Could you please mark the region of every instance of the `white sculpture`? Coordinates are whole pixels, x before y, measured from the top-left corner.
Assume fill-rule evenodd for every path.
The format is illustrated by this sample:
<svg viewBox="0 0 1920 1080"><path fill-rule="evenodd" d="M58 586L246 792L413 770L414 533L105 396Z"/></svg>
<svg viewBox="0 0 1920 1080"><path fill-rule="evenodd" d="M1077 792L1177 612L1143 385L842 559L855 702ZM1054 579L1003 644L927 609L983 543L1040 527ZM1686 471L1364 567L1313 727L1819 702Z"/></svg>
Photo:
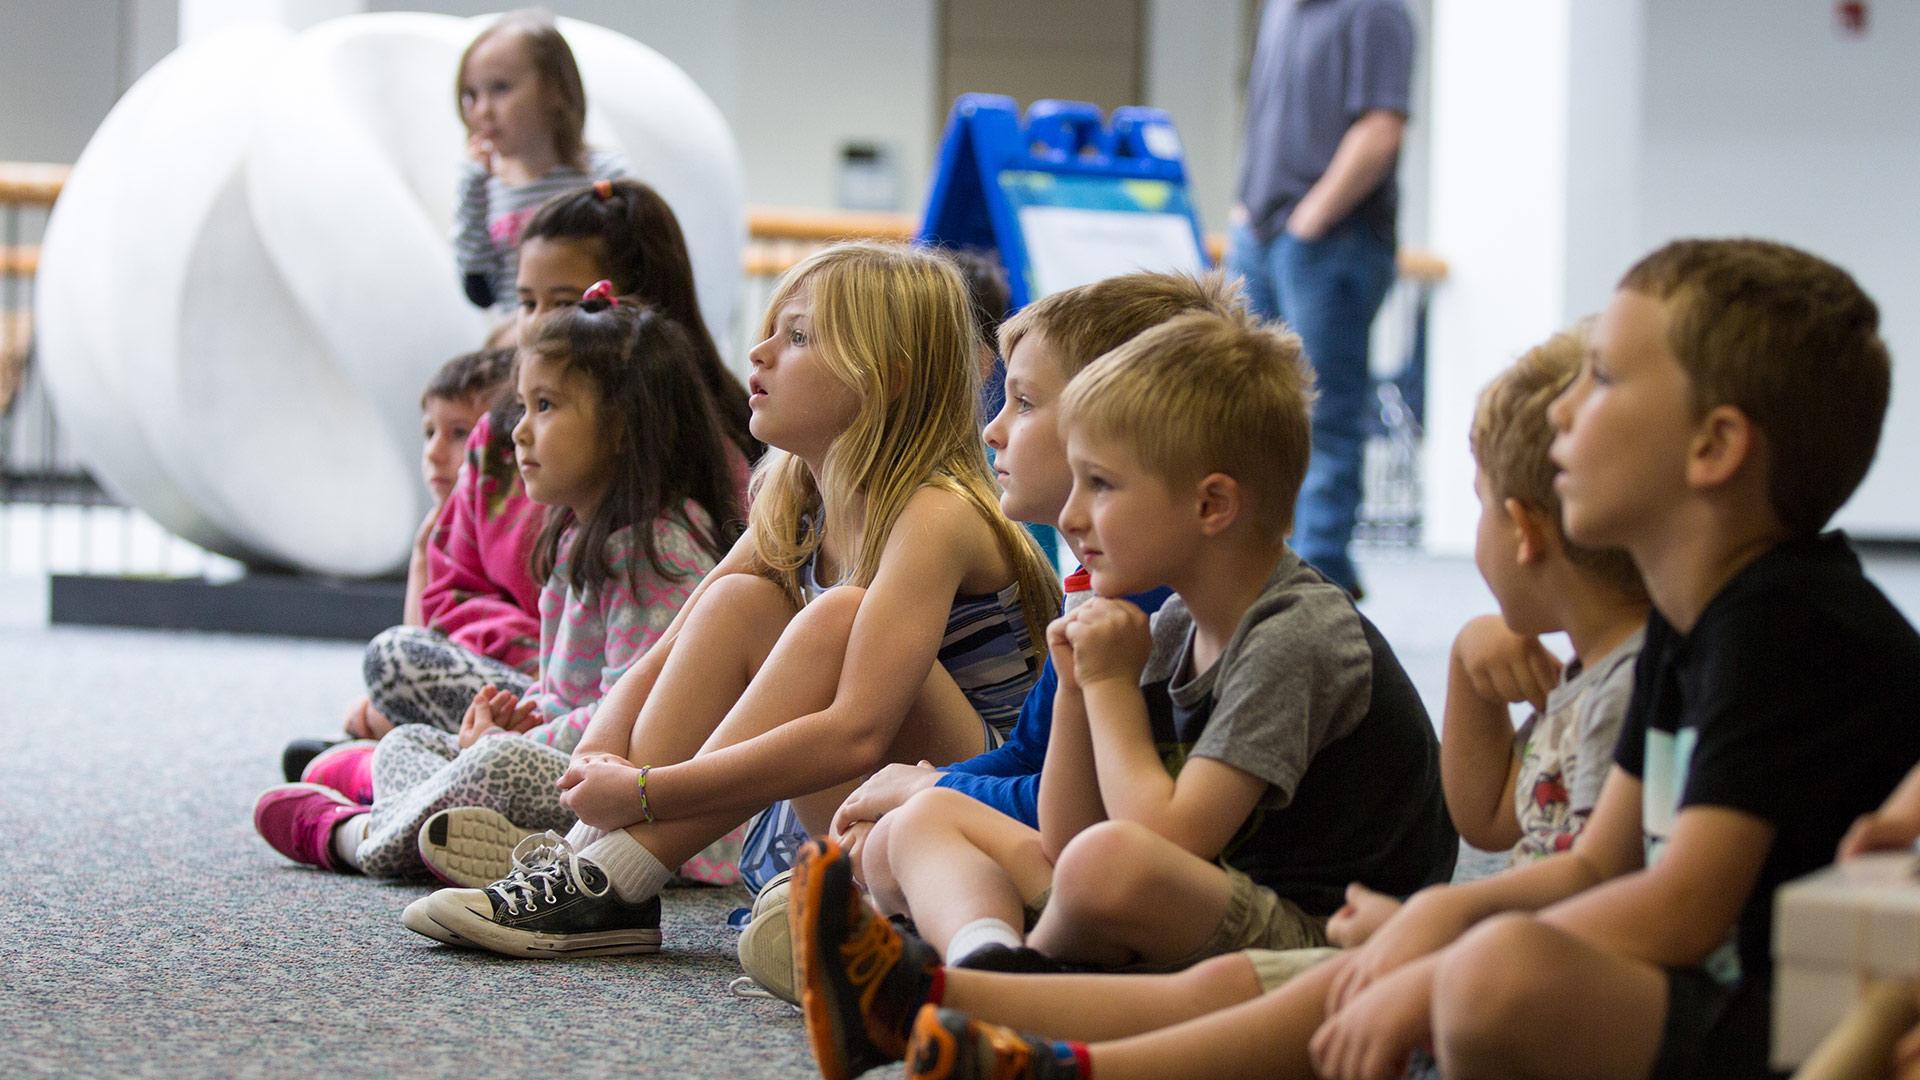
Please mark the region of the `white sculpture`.
<svg viewBox="0 0 1920 1080"><path fill-rule="evenodd" d="M370 14L332 20L295 35L265 26L228 30L186 46L149 71L116 105L79 159L47 227L37 285L38 361L70 440L108 490L189 541L236 558L349 576L386 572L402 565L427 500L418 473L418 393L439 362L481 344L485 317L463 297L448 240L464 136L452 98L458 55L488 20L417 14ZM729 327L740 284L744 215L740 158L717 108L684 73L650 48L601 27L561 19L588 92L587 143L615 150L674 207L684 229L706 320L717 335Z"/></svg>

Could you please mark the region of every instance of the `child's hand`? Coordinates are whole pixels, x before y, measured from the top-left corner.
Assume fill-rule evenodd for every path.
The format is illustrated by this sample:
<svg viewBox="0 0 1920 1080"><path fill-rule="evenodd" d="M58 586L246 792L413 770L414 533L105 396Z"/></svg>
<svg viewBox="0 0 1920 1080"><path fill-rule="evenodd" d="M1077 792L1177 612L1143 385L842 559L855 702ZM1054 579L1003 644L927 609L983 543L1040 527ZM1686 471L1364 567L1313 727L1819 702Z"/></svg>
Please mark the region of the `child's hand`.
<svg viewBox="0 0 1920 1080"><path fill-rule="evenodd" d="M1527 702L1539 710L1545 710L1549 692L1561 681L1562 662L1541 645L1537 638L1515 634L1498 615L1485 615L1469 621L1456 638L1453 648L1453 660L1478 696L1485 701L1503 703Z"/></svg>
<svg viewBox="0 0 1920 1080"><path fill-rule="evenodd" d="M643 816L638 781L639 769L613 754L589 754L572 761L558 783L561 790L561 802L583 822L595 828L611 831L640 822Z"/></svg>
<svg viewBox="0 0 1920 1080"><path fill-rule="evenodd" d="M1107 679L1122 679L1136 685L1150 655L1152 643L1147 616L1136 606L1125 600L1097 597L1081 605L1066 620L1066 635L1073 651L1075 682L1082 688Z"/></svg>
<svg viewBox="0 0 1920 1080"><path fill-rule="evenodd" d="M476 132L469 135L466 146L466 151L469 158L481 167L488 176L493 174L494 144Z"/></svg>
<svg viewBox="0 0 1920 1080"><path fill-rule="evenodd" d="M1067 628L1072 615L1062 615L1051 622L1047 629L1046 644L1055 669L1059 690L1077 691L1081 688L1075 677L1075 664L1073 647L1067 633Z"/></svg>
<svg viewBox="0 0 1920 1080"><path fill-rule="evenodd" d="M470 747L480 739L491 734L521 733L531 728L537 721L529 722L537 706L533 701L520 702L513 693L486 685L476 695L465 714L459 734L459 744L462 749Z"/></svg>
<svg viewBox="0 0 1920 1080"><path fill-rule="evenodd" d="M872 820L860 820L852 823L843 831L836 828L835 835L845 853L856 882L864 888L862 853L867 839L878 823Z"/></svg>
<svg viewBox="0 0 1920 1080"><path fill-rule="evenodd" d="M1345 1009L1372 984L1407 964L1442 949L1453 942L1472 925L1472 919L1455 906L1452 895L1443 885L1418 892L1373 932L1362 947L1357 949L1329 987L1327 1006L1328 1014Z"/></svg>
<svg viewBox="0 0 1920 1080"><path fill-rule="evenodd" d="M840 805L831 821L830 830L835 835L843 834L856 822L875 822L919 792L936 784L941 772L923 759L919 764L891 763L873 774Z"/></svg>
<svg viewBox="0 0 1920 1080"><path fill-rule="evenodd" d="M1404 1074L1413 1051L1428 1043L1431 1035L1430 976L1415 970L1376 984L1347 1007L1331 1014L1310 1039L1308 1052L1317 1074L1336 1080L1394 1080Z"/></svg>
<svg viewBox="0 0 1920 1080"><path fill-rule="evenodd" d="M1392 896L1376 892L1356 882L1347 887L1345 905L1330 918L1327 925L1327 936L1330 943L1341 948L1356 948L1363 944L1384 924L1402 908L1402 901Z"/></svg>
<svg viewBox="0 0 1920 1080"><path fill-rule="evenodd" d="M1845 860L1872 852L1910 849L1920 837L1920 822L1889 814L1884 809L1859 817L1844 836L1838 848L1837 860Z"/></svg>

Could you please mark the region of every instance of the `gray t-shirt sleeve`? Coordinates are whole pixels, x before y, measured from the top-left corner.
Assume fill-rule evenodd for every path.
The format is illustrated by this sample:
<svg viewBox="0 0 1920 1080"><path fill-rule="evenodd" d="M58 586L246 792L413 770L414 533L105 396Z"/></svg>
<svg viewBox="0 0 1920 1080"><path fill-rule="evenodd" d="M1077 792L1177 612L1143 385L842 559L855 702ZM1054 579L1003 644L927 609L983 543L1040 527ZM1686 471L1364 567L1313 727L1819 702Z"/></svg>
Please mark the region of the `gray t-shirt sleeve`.
<svg viewBox="0 0 1920 1080"><path fill-rule="evenodd" d="M1266 806L1286 807L1312 759L1324 745L1348 734L1364 719L1371 701L1372 654L1358 614L1335 586L1319 584L1267 593L1255 606L1268 608L1257 621L1250 621L1217 661L1211 717L1191 753L1215 759L1262 778L1272 785Z"/></svg>
<svg viewBox="0 0 1920 1080"><path fill-rule="evenodd" d="M1349 116L1356 119L1371 110L1388 110L1407 116L1410 110L1410 89L1415 32L1408 11L1398 0L1364 3L1354 11L1349 29L1349 63L1345 93L1345 103Z"/></svg>
<svg viewBox="0 0 1920 1080"><path fill-rule="evenodd" d="M1639 650L1636 646L1624 658L1617 655L1608 659L1609 669L1582 697L1577 707L1578 756L1575 770L1567 780L1570 811L1586 816L1592 812L1613 762L1615 748L1627 711L1633 688L1635 661Z"/></svg>

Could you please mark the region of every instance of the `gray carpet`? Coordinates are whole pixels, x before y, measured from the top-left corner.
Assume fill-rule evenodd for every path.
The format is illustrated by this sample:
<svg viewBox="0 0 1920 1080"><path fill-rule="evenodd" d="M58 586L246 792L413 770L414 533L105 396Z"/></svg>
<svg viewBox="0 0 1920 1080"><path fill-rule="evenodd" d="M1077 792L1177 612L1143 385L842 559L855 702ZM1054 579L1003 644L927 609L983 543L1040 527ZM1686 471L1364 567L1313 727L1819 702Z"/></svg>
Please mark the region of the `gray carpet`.
<svg viewBox="0 0 1920 1080"><path fill-rule="evenodd" d="M278 750L289 736L322 731L356 690L357 647L206 635L6 627L0 633L9 689L0 757L0 822L4 822L4 870L0 870L0 1063L10 1072L71 1076L449 1076L556 1069L555 1075L654 1068L680 1075L799 1077L813 1072L798 1020L781 1004L732 1000L725 986L738 972L724 913L745 899L740 890L674 890L666 902L667 951L655 957L521 963L437 946L401 927L397 913L425 887L387 884L295 867L269 850L250 828L253 797L277 777Z"/></svg>
<svg viewBox="0 0 1920 1080"><path fill-rule="evenodd" d="M444 1076L537 1070L538 1075L659 1069L690 1076L796 1077L814 1075L798 1020L781 1004L730 999L725 984L738 973L723 913L745 898L738 890L677 890L666 898L667 951L658 956L533 963L441 948L403 929L397 912L424 887L378 883L291 866L254 836L249 817L256 793L277 780L278 751L288 737L326 731L358 688L358 646L271 639L44 627L43 586L0 579L0 667L8 692L0 720L0 1069L36 1076ZM1492 602L1464 559L1370 560L1366 609L1393 643L1430 706L1438 708L1452 632ZM1880 557L1869 566L1910 617L1920 613L1920 560ZM1461 876L1485 874L1498 860L1468 853Z"/></svg>

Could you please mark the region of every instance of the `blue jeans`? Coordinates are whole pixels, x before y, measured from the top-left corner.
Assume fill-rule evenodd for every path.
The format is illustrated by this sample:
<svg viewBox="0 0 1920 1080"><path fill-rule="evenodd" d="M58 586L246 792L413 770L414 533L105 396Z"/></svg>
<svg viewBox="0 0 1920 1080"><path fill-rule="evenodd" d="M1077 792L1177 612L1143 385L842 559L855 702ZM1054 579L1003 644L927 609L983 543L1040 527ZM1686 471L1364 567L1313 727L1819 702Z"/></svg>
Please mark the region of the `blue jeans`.
<svg viewBox="0 0 1920 1080"><path fill-rule="evenodd" d="M1295 512L1293 545L1298 553L1330 579L1351 591L1359 584L1348 550L1362 493L1365 418L1371 396L1369 353L1371 324L1395 278L1395 248L1366 222L1350 216L1317 241L1306 242L1285 233L1263 244L1247 225L1234 228L1225 264L1229 274L1243 277L1250 305L1260 317L1283 320L1299 335L1316 375L1318 396L1313 412L1312 453Z"/></svg>

